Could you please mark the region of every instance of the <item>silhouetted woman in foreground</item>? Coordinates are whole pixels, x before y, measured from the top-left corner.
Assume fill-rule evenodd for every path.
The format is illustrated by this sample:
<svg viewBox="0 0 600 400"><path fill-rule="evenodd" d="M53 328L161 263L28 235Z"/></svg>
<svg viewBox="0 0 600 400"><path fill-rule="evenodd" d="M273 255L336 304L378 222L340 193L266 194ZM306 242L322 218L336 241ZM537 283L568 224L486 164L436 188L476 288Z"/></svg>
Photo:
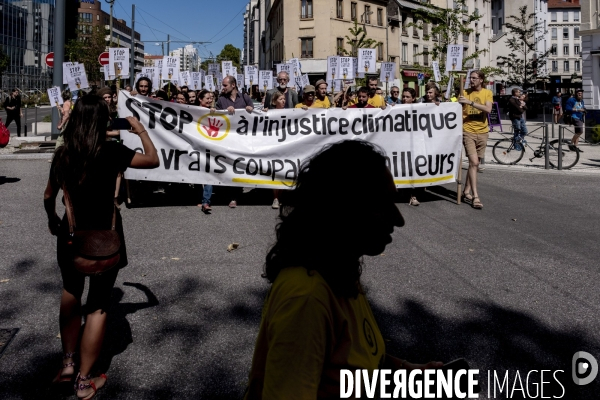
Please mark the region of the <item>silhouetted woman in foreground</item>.
<svg viewBox="0 0 600 400"><path fill-rule="evenodd" d="M360 282L362 267L361 258L365 255L374 256L380 254L391 241L394 226L404 226L404 220L394 202L396 189L382 152L371 144L361 141L345 141L327 147L303 165L296 180L295 188L284 197L276 233L277 241L267 255L264 277L273 283L264 304L261 324L255 348L246 399L320 399L340 397L340 369L366 369L370 371L379 368L399 369L432 368L442 365L434 362L425 365L415 365L386 354L384 342ZM361 184L361 190L369 194L369 207L356 210L356 182ZM336 199L336 208L323 207L315 198Z"/></svg>
<svg viewBox="0 0 600 400"><path fill-rule="evenodd" d="M131 117L127 118L132 126L131 132L139 135L145 154L138 153L114 141L106 141L107 126L109 122L109 107L103 99L94 95L88 95L77 101L64 134L64 144L56 150L44 196L44 205L48 216L50 233L57 236L57 257L63 281L63 287L60 309L60 328L63 351L63 365L53 382L58 383L75 381L76 394L78 398L91 399L106 382L106 375L92 376L92 368L99 355L104 337L111 292L120 268L127 266L127 258L120 214L115 210L114 193L117 176L127 168L153 168L159 165L157 152L141 122ZM86 321L79 348L77 348L83 314L81 300L86 275L75 269L69 243L69 225L66 215L62 219L57 216L55 208L58 191L65 187L70 197L78 230L102 230L111 229L113 212L117 212L115 228L121 237L120 260L116 266L101 275L91 275L85 313Z"/></svg>

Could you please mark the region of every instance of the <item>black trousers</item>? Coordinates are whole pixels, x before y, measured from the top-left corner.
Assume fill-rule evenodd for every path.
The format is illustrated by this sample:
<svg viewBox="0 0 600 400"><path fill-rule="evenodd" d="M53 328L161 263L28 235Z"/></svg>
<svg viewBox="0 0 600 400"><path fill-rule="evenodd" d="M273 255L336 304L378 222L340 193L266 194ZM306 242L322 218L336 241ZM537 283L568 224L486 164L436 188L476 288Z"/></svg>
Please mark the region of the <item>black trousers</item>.
<svg viewBox="0 0 600 400"><path fill-rule="evenodd" d="M5 124L8 129L10 124L13 120L14 120L17 126L17 136L19 136L20 138L21 132L21 118L20 113L15 113L17 114L11 113L7 113L7 117L6 122Z"/></svg>

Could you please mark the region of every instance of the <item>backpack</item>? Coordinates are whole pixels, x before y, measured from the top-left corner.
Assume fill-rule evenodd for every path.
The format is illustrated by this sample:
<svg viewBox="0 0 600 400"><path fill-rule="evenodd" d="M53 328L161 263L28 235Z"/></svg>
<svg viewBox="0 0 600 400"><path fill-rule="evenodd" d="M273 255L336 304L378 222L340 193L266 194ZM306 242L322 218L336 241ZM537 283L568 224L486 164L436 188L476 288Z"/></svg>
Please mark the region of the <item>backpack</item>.
<svg viewBox="0 0 600 400"><path fill-rule="evenodd" d="M10 133L8 129L2 121L1 117L0 120L0 148L2 148L6 147L10 140Z"/></svg>

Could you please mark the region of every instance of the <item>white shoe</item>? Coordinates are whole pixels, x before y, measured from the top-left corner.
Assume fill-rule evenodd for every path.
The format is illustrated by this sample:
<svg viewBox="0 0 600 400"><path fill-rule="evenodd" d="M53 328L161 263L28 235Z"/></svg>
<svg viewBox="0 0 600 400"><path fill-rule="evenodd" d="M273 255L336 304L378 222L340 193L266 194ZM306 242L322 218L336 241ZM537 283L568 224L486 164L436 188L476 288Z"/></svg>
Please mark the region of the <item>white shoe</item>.
<svg viewBox="0 0 600 400"><path fill-rule="evenodd" d="M277 198L275 198L272 204L272 208L274 209L278 209L280 208L280 204Z"/></svg>

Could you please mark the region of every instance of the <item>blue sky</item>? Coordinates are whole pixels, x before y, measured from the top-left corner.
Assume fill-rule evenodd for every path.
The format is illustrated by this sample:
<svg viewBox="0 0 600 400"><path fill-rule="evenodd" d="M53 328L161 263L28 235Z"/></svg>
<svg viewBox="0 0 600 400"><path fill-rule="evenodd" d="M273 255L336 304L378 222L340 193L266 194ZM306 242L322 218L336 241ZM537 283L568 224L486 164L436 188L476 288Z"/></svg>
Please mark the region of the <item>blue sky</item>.
<svg viewBox="0 0 600 400"><path fill-rule="evenodd" d="M132 4L136 4L136 31L140 32L145 45L145 53L162 55L161 45L155 46L156 41L167 41L167 34L171 35L171 50L184 46L191 41L209 41L214 43L195 46L203 60L210 56L210 51L215 57L228 42L241 49L243 48L243 16L248 0L116 0L113 9L113 15L118 18L124 19L130 27ZM109 4L102 0L102 9L108 13L110 9ZM172 41L184 41L184 43L176 43ZM168 47L165 42L165 54Z"/></svg>

